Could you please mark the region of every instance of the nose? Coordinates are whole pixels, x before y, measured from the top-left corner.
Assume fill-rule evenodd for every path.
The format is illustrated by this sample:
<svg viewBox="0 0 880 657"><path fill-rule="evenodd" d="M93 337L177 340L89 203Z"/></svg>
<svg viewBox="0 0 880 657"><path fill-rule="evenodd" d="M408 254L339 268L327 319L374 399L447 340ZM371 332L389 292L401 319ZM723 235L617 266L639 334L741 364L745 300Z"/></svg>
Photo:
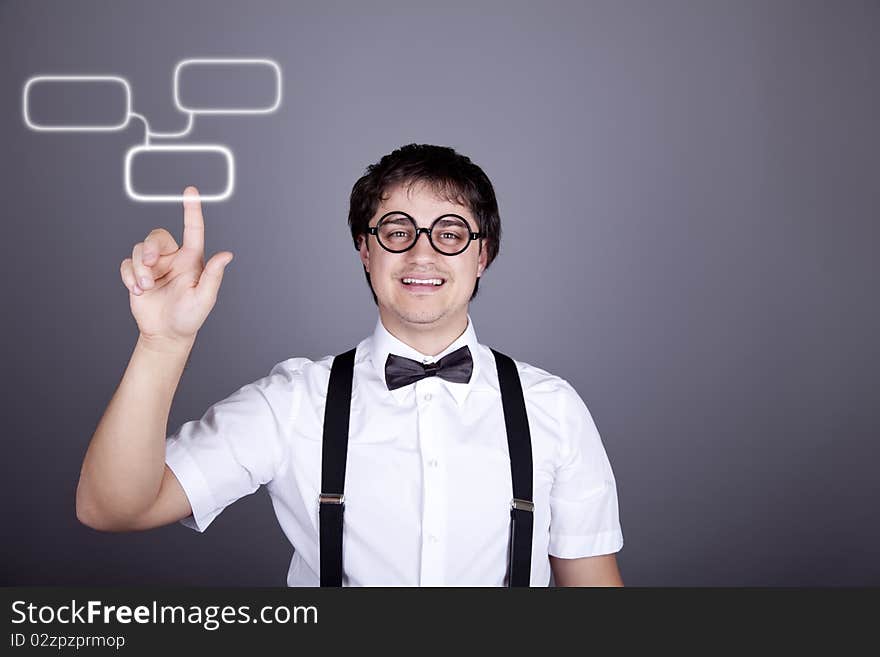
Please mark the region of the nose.
<svg viewBox="0 0 880 657"><path fill-rule="evenodd" d="M407 252L412 258L422 260L433 260L435 256L439 256L439 255L430 244L428 233L419 233L418 237L414 246Z"/></svg>

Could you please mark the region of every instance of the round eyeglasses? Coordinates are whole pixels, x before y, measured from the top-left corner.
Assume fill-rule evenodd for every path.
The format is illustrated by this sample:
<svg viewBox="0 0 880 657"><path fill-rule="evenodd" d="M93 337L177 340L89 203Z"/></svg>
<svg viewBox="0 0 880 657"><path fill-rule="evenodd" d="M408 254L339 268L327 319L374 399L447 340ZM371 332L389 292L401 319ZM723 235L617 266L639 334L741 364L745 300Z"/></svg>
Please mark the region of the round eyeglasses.
<svg viewBox="0 0 880 657"><path fill-rule="evenodd" d="M485 233L473 232L468 222L461 216L454 214L445 214L435 219L429 228L419 228L414 218L406 213L394 210L382 216L376 226L367 228L370 235L375 235L379 244L386 250L393 253L401 253L412 249L422 233L426 233L431 246L442 255L453 256L464 252L473 240L485 237Z"/></svg>

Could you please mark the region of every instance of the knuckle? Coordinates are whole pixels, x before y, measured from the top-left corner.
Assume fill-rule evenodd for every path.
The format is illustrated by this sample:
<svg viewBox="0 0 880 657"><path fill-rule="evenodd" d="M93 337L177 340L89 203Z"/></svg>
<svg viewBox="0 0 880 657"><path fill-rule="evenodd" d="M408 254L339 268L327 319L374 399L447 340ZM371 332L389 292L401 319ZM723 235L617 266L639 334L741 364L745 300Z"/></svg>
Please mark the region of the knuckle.
<svg viewBox="0 0 880 657"><path fill-rule="evenodd" d="M144 246L148 243L155 245L160 244L167 241L170 236L167 230L160 228L154 228L146 237L144 241Z"/></svg>

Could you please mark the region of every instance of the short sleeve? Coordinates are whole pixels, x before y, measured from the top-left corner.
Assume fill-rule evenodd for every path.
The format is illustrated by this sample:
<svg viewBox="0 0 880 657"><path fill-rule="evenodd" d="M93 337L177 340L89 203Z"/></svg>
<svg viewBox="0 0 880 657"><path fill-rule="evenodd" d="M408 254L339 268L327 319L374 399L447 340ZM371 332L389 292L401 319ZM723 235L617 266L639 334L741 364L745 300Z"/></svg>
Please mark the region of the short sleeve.
<svg viewBox="0 0 880 657"><path fill-rule="evenodd" d="M289 428L293 418L300 369L307 359L295 358L276 364L267 376L245 386L210 407L200 420L187 422L166 439L165 462L175 475L185 492L193 511L192 515L182 520L182 524L202 533L228 505L271 481L284 465L288 455Z"/></svg>
<svg viewBox="0 0 880 657"><path fill-rule="evenodd" d="M558 400L559 405L560 457L550 495L550 510L551 514L549 554L562 558L576 558L614 553L622 549L623 539L619 518L616 482L603 444L590 412L579 395L568 382L561 380L562 385Z"/></svg>

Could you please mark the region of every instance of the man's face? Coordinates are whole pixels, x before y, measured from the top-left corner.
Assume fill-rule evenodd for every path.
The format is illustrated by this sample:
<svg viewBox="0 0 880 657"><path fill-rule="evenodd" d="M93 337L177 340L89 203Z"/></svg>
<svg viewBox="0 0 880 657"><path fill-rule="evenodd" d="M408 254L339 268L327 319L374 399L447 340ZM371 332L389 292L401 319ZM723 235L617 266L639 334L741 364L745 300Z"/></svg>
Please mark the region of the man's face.
<svg viewBox="0 0 880 657"><path fill-rule="evenodd" d="M461 330L465 328L468 306L476 281L486 267L487 251L481 240L476 240L463 252L454 256L446 256L433 249L426 234L421 234L414 247L402 253L391 253L380 246L375 235L367 235L361 240L360 257L371 278L371 282L378 301L381 317L387 329L400 328L404 331L420 331L457 327ZM481 229L468 207L436 198L428 185L419 183L409 188L404 184L388 189L369 225L375 227L384 214L394 211L405 212L414 218L417 226L429 228L434 220L444 214L454 213L464 217L475 233ZM409 278L422 279L442 279L442 286L407 284L402 281Z"/></svg>

